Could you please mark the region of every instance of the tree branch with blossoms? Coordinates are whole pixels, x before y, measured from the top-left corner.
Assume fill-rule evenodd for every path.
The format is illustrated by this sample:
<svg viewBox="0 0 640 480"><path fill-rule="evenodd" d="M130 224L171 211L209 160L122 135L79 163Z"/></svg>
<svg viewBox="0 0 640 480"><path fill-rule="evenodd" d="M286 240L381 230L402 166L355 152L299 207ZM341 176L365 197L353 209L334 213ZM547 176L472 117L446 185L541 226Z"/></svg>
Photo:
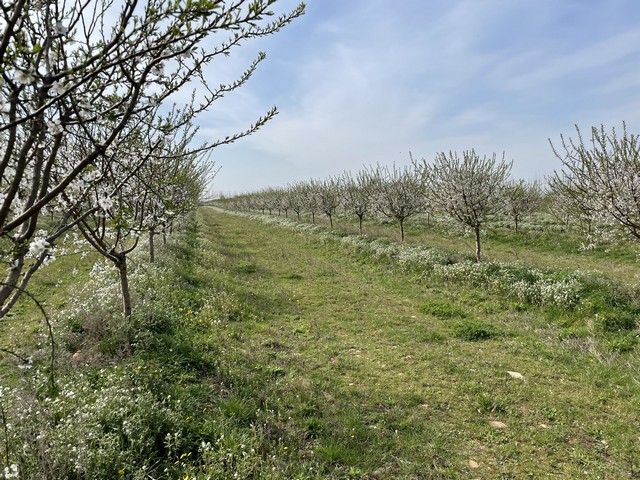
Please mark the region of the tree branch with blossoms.
<svg viewBox="0 0 640 480"><path fill-rule="evenodd" d="M236 82L212 88L205 77L204 68L218 58L226 56L248 40L273 34L304 13L304 4L269 22L275 0L194 0L190 2L82 0L55 1L17 0L0 4L0 201L0 236L7 246L2 259L7 272L0 289L0 317L9 312L21 290L48 256L48 249L61 236L76 225L82 224L103 207L84 205L106 177L93 175L106 158L113 162L112 147L130 136L171 97L195 80L207 94L189 108L191 118L211 107L215 100L245 84L265 56L260 55ZM274 107L243 132L210 144L206 148L232 142L257 130L277 113ZM49 213L55 222L43 222L42 213ZM38 254L32 262L27 261L36 249ZM46 236L37 234L46 227ZM219 42L221 34L228 40Z"/></svg>

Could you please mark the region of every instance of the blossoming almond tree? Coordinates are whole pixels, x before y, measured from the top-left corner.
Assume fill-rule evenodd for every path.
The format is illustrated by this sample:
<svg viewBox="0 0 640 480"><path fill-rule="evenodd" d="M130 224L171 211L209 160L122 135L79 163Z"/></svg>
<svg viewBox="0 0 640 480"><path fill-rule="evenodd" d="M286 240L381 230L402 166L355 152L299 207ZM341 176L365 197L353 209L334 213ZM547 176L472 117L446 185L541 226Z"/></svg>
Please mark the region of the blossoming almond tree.
<svg viewBox="0 0 640 480"><path fill-rule="evenodd" d="M372 209L373 199L373 183L370 176L366 171L360 171L354 176L349 172L345 172L341 178L341 182L343 186L341 190L341 204L343 209L350 214L354 214L358 217L359 223L359 233L363 234L363 220L365 215Z"/></svg>
<svg viewBox="0 0 640 480"><path fill-rule="evenodd" d="M318 203L320 209L328 218L330 222L330 227L333 228L333 218L340 204L341 191L342 187L339 178L329 178L325 180L318 180L310 182L315 185L314 186L317 193Z"/></svg>
<svg viewBox="0 0 640 480"><path fill-rule="evenodd" d="M501 197L502 190L511 170L512 162L505 162L504 157L498 162L495 152L489 159L485 156L481 157L472 149L462 152L462 159L457 152L439 153L431 165L422 159L422 164L416 166L421 169L426 193L431 199L433 203L455 220L472 229L475 235L476 252L476 259L479 263L481 257L480 232L488 217L493 214L499 213L503 208Z"/></svg>
<svg viewBox="0 0 640 480"><path fill-rule="evenodd" d="M275 0L193 0L182 2L124 0L117 2L106 0L15 0L0 4L0 203L0 232L3 267L7 273L0 285L0 318L8 312L31 277L48 256L48 248L66 231L80 221L79 217L70 215L87 197L93 183L101 181L95 172L96 161L103 156L110 157L109 150L138 121L177 92L196 83L200 83L201 101L192 111L194 116L211 106L215 100L244 85L265 55L260 55L235 82L213 87L206 81L204 67L217 58L225 56L246 40L274 33L303 13L304 5L272 21L267 20ZM253 132L276 114L275 107L243 133L225 138L221 143L227 143ZM44 235L37 234L43 228L42 215L51 211L56 223L47 225ZM70 153L77 144L83 145L82 155Z"/></svg>
<svg viewBox="0 0 640 480"><path fill-rule="evenodd" d="M208 145L192 147L192 138L195 132L189 121L190 112L187 108L181 111L174 110L167 117L161 117L155 122L146 120L137 131L131 132L95 162L102 181L93 185L81 207L74 209L72 213L79 229L89 244L115 266L119 273L124 317L131 316L131 302L128 278L128 256L137 246L143 233L149 233L150 253L153 258L153 238L155 230L190 210L198 201L204 188L208 164L198 161L199 156L208 154Z"/></svg>
<svg viewBox="0 0 640 480"><path fill-rule="evenodd" d="M405 235L404 225L407 218L425 210L427 206L426 196L424 196L422 183L414 168L406 166L398 167L394 164L391 168L379 165L368 173L371 177L374 194L374 201L377 210L387 217L399 221L401 239L403 243Z"/></svg>
<svg viewBox="0 0 640 480"><path fill-rule="evenodd" d="M541 188L538 182L528 182L521 179L508 181L504 186L503 193L503 199L505 207L505 214L511 218L514 222L515 232L518 233L519 225L520 221L526 216L532 214L540 209L543 197Z"/></svg>
<svg viewBox="0 0 640 480"><path fill-rule="evenodd" d="M550 142L555 155L562 163L562 170L554 173L550 181L552 187L566 195L583 211L596 215L597 219L617 227L628 236L640 241L640 135L629 134L624 123L621 137L613 127L610 132L605 130L604 126L592 127L590 140L586 143L576 125L576 139L561 137L560 148L557 148Z"/></svg>

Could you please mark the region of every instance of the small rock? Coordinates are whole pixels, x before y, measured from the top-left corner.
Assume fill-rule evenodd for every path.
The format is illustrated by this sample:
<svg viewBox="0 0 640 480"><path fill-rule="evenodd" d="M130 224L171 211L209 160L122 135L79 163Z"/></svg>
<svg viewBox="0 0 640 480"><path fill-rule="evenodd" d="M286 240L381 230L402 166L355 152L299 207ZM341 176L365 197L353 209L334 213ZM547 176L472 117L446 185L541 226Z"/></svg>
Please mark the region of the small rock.
<svg viewBox="0 0 640 480"><path fill-rule="evenodd" d="M479 464L475 461L471 459L469 459L468 463L469 467L475 469L479 468Z"/></svg>
<svg viewBox="0 0 640 480"><path fill-rule="evenodd" d="M524 379L524 377L521 373L513 371L507 371L507 374L513 378L516 379Z"/></svg>
<svg viewBox="0 0 640 480"><path fill-rule="evenodd" d="M503 423L498 421L490 421L489 424L493 427L499 429L503 429L507 428L506 424Z"/></svg>
<svg viewBox="0 0 640 480"><path fill-rule="evenodd" d="M71 361L74 366L79 364L80 363L84 360L84 356L82 352L81 351L77 351L72 355L71 360Z"/></svg>

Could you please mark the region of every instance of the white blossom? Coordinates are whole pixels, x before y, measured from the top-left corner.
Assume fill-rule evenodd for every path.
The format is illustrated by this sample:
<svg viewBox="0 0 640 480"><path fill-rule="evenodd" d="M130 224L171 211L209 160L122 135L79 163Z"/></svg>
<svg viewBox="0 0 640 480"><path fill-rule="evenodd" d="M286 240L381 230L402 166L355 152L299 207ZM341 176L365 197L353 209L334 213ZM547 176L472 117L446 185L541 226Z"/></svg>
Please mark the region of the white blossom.
<svg viewBox="0 0 640 480"><path fill-rule="evenodd" d="M29 252L32 256L36 258L40 256L46 249L50 245L44 238L40 237L36 237L29 245Z"/></svg>
<svg viewBox="0 0 640 480"><path fill-rule="evenodd" d="M16 464L12 464L8 467L4 467L3 472L4 477L5 479L18 478L19 476L19 470Z"/></svg>
<svg viewBox="0 0 640 480"><path fill-rule="evenodd" d="M100 196L98 200L99 205L105 212L112 208L114 202L112 198L105 195L106 196Z"/></svg>
<svg viewBox="0 0 640 480"><path fill-rule="evenodd" d="M63 25L61 21L58 21L54 27L54 32L58 35L65 35L69 32L69 28Z"/></svg>
<svg viewBox="0 0 640 480"><path fill-rule="evenodd" d="M26 85L33 83L35 81L35 77L33 72L29 70L30 71L21 70L17 70L16 73L16 80L19 84Z"/></svg>
<svg viewBox="0 0 640 480"><path fill-rule="evenodd" d="M50 91L56 95L56 96L64 94L67 90L67 87L63 81L59 80L59 81L54 82L51 87Z"/></svg>
<svg viewBox="0 0 640 480"><path fill-rule="evenodd" d="M52 135L56 135L63 132L64 128L61 123L59 119L57 119L50 122L47 126L49 131Z"/></svg>

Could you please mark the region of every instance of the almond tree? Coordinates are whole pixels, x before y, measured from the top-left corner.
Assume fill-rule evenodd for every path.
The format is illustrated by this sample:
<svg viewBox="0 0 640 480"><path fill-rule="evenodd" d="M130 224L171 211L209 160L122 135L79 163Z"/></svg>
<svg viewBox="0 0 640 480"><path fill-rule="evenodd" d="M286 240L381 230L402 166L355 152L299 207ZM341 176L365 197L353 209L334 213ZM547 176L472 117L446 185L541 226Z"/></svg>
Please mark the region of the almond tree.
<svg viewBox="0 0 640 480"><path fill-rule="evenodd" d="M363 221L364 217L372 208L374 190L371 176L365 171L360 171L354 176L349 172L345 172L341 179L342 188L341 191L341 204L343 209L350 214L354 214L358 217L359 223L359 232L362 236L363 230Z"/></svg>
<svg viewBox="0 0 640 480"><path fill-rule="evenodd" d="M376 169L368 172L374 192L374 200L377 210L387 217L397 220L400 227L401 239L403 243L405 235L404 225L407 218L423 211L426 207L427 203L424 195L422 183L414 168L408 167L398 167L394 164L391 168L378 165Z"/></svg>
<svg viewBox="0 0 640 480"><path fill-rule="evenodd" d="M457 152L439 153L431 165L422 159L421 170L427 195L431 198L433 204L441 209L456 221L472 229L475 235L476 255L476 261L481 261L481 248L480 237L481 229L490 215L499 213L503 208L501 197L503 187L512 167L512 162L504 162L504 153L501 161L497 161L495 152L489 159L485 156L481 157L473 150L462 151L462 159Z"/></svg>
<svg viewBox="0 0 640 480"><path fill-rule="evenodd" d="M146 211L141 230L148 233L150 264L155 262L155 235L162 231L165 244L167 230L171 231L174 223L182 218L195 208L203 193L207 184L211 182L217 173L214 163L208 161L210 151L206 144L194 148L191 143L197 130L187 123L180 131L170 133L165 123L162 133L161 141L156 150L143 165L135 177L140 189L138 193L148 192L147 203L141 207Z"/></svg>
<svg viewBox="0 0 640 480"><path fill-rule="evenodd" d="M576 125L576 139L566 139L562 134L559 150L550 142L555 155L562 162L562 169L549 180L551 184L573 198L580 207L597 213L599 219L617 227L627 235L640 241L640 135L629 134L624 123L621 137L613 127L610 132L605 130L604 126L592 127L590 140L586 144L579 129Z"/></svg>
<svg viewBox="0 0 640 480"><path fill-rule="evenodd" d="M317 193L318 203L320 209L329 219L331 228L333 228L333 217L340 204L341 185L338 179L334 178L326 179L328 180L312 182Z"/></svg>
<svg viewBox="0 0 640 480"><path fill-rule="evenodd" d="M3 239L2 261L6 275L0 286L0 317L7 313L34 273L47 260L49 247L80 220L69 213L84 201L95 177L96 161L105 156L110 158L109 149L117 141L136 129L135 124L177 92L195 83L200 85L200 103L191 111L194 116L211 106L215 100L240 87L248 80L264 57L261 53L240 78L227 85L210 86L205 78L204 67L217 58L223 57L247 40L273 33L303 13L303 5L271 22L265 21L275 0L235 1L197 0L182 2L123 0L72 0L64 1L17 0L0 5L0 235ZM275 107L243 133L229 136L219 143L228 143L253 132L276 114ZM56 221L43 232L42 216L49 212ZM81 155L71 153L78 143L83 146Z"/></svg>
<svg viewBox="0 0 640 480"><path fill-rule="evenodd" d="M519 223L524 217L533 213L540 209L543 197L539 183L535 182L529 182L522 179L517 181L515 180L508 181L504 186L503 197L505 212L514 222L515 228L515 232L518 233Z"/></svg>
<svg viewBox="0 0 640 480"><path fill-rule="evenodd" d="M128 277L128 256L137 246L143 233L151 232L150 238L151 256L153 257L153 233L158 227L171 221L179 214L191 209L199 199L204 188L203 177L208 167L197 162L198 155L208 151L206 146L194 148L190 146L194 132L183 116L190 115L188 111L173 112L168 116L152 123L141 124L139 129L122 138L95 162L98 180L87 189L87 193L81 205L71 210L72 218L88 243L115 266L119 273L124 317L131 316L131 302ZM68 201L68 192L62 192L62 197Z"/></svg>
<svg viewBox="0 0 640 480"><path fill-rule="evenodd" d="M297 220L300 221L300 214L303 208L304 202L304 198L303 192L304 186L300 183L295 183L287 186L285 191L286 201L289 209L296 213Z"/></svg>
<svg viewBox="0 0 640 480"><path fill-rule="evenodd" d="M593 198L587 197L578 190L571 187L572 182L565 173L556 173L548 179L548 186L549 212L562 223L568 227L573 223L578 223L582 231L586 231L587 234L591 234L593 223L597 216L597 207Z"/></svg>
<svg viewBox="0 0 640 480"><path fill-rule="evenodd" d="M312 217L312 223L315 224L315 214L320 210L317 185L311 182L307 182L305 183L301 183L296 189L300 199L303 209L310 213Z"/></svg>

